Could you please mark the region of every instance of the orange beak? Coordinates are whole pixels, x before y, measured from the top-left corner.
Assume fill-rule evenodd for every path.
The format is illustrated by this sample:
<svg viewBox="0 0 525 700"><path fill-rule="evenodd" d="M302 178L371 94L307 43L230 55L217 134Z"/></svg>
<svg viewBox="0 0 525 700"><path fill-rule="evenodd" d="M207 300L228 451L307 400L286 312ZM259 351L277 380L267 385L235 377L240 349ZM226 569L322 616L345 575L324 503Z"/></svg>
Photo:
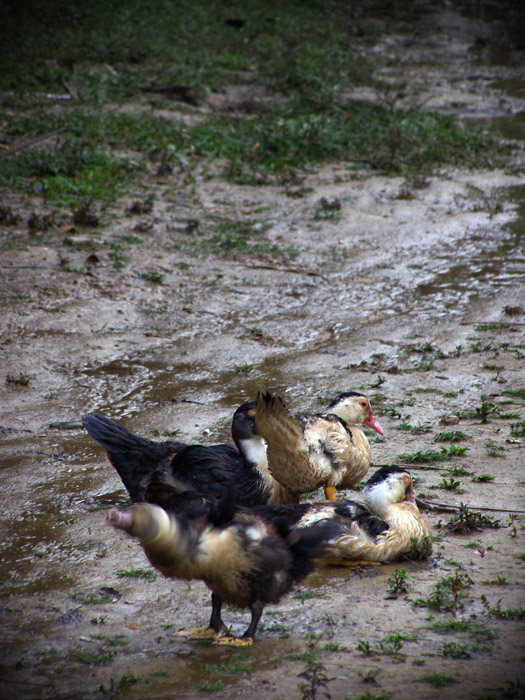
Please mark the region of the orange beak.
<svg viewBox="0 0 525 700"><path fill-rule="evenodd" d="M367 425L380 434L383 435L383 430L376 418L371 408L367 417L364 421L364 424Z"/></svg>

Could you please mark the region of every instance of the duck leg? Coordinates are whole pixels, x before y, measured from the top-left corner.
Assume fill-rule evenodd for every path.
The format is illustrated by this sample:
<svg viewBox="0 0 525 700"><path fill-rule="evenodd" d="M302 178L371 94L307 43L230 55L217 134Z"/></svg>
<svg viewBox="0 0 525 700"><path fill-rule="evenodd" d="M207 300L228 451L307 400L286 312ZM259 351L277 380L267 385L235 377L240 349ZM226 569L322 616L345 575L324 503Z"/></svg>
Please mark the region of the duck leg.
<svg viewBox="0 0 525 700"><path fill-rule="evenodd" d="M324 486L325 499L329 501L336 501L336 487L334 486L326 486L328 485Z"/></svg>
<svg viewBox="0 0 525 700"><path fill-rule="evenodd" d="M241 638L235 637L230 635L221 637L216 640L214 644L239 647L240 646L252 646L255 636L256 630L264 608L264 604L260 601L256 601L250 606L251 614L251 621L249 626Z"/></svg>
<svg viewBox="0 0 525 700"><path fill-rule="evenodd" d="M191 639L208 639L212 640L218 638L222 634L226 633L227 629L221 618L222 599L213 592L211 597L212 603L212 613L208 627L199 627L186 629L182 629L176 632L175 636L179 636Z"/></svg>

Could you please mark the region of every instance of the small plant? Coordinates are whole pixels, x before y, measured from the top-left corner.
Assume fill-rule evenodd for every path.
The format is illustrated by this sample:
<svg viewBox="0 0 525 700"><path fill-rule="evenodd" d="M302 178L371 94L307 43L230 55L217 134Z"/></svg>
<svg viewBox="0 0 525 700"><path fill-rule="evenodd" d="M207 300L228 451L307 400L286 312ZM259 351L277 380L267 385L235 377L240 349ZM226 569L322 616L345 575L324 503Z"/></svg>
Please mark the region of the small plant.
<svg viewBox="0 0 525 700"><path fill-rule="evenodd" d="M498 637L497 633L492 629L480 624L471 627L468 632L468 637L474 641L473 650L486 651L489 647L487 643L492 641Z"/></svg>
<svg viewBox="0 0 525 700"><path fill-rule="evenodd" d="M469 575L463 572L456 571L453 575L439 580L435 585L433 593L426 599L416 599L413 605L426 607L430 610L446 612L454 612L463 608L462 598L465 590L469 588L474 582Z"/></svg>
<svg viewBox="0 0 525 700"><path fill-rule="evenodd" d="M469 627L470 624L469 621L452 618L444 622L437 622L433 623L431 627L433 631L441 634L445 634L452 633L460 631L466 631Z"/></svg>
<svg viewBox="0 0 525 700"><path fill-rule="evenodd" d="M145 272L139 272L138 274L141 278L154 284L163 285L166 275L157 271L147 271Z"/></svg>
<svg viewBox="0 0 525 700"><path fill-rule="evenodd" d="M157 573L151 569L142 569L128 570L120 569L117 571L117 575L122 578L128 577L131 578L141 578L151 582L156 580L158 577Z"/></svg>
<svg viewBox="0 0 525 700"><path fill-rule="evenodd" d="M341 202L337 197L332 200L322 197L319 202L315 210L314 219L317 220L338 220L341 216Z"/></svg>
<svg viewBox="0 0 525 700"><path fill-rule="evenodd" d="M254 365L255 364L246 362L241 365L234 364L236 373L248 373L252 371L254 367Z"/></svg>
<svg viewBox="0 0 525 700"><path fill-rule="evenodd" d="M486 610L487 614L491 617L507 620L520 620L525 618L525 608L505 609L501 609L501 600L498 601L495 607L492 607L485 595L481 595L481 601Z"/></svg>
<svg viewBox="0 0 525 700"><path fill-rule="evenodd" d="M447 480L444 476L441 483L437 485L437 488L445 490L453 491L459 494L464 493L460 486L460 482L451 477Z"/></svg>
<svg viewBox="0 0 525 700"><path fill-rule="evenodd" d="M491 440L487 440L485 443L486 451L488 455L494 457L499 458L503 458L505 457L504 453L506 450L504 446L498 445L495 441Z"/></svg>
<svg viewBox="0 0 525 700"><path fill-rule="evenodd" d="M378 669L371 669L364 674L363 674L361 678L364 683L367 683L375 685L379 685L378 680L377 682L376 676L378 672Z"/></svg>
<svg viewBox="0 0 525 700"><path fill-rule="evenodd" d="M124 634L117 634L112 636L101 633L91 635L91 638L101 641L110 646L118 646L127 643L127 636Z"/></svg>
<svg viewBox="0 0 525 700"><path fill-rule="evenodd" d="M525 400L525 388L517 388L519 389L509 390L503 390L502 394L513 397L518 398Z"/></svg>
<svg viewBox="0 0 525 700"><path fill-rule="evenodd" d="M20 386L29 386L32 378L31 375L29 375L19 372L19 374L15 376L16 375L8 374L6 377L6 384L10 384Z"/></svg>
<svg viewBox="0 0 525 700"><path fill-rule="evenodd" d="M107 651L99 653L76 652L73 657L75 661L88 665L102 665L108 663L112 659L115 654L114 651Z"/></svg>
<svg viewBox="0 0 525 700"><path fill-rule="evenodd" d="M453 431L445 431L436 433L432 441L435 442L457 442L465 440L471 437L462 431L458 430Z"/></svg>
<svg viewBox="0 0 525 700"><path fill-rule="evenodd" d="M446 687L454 684L459 682L457 678L451 676L435 673L430 675L422 677L420 680L429 684L436 688L441 687Z"/></svg>
<svg viewBox="0 0 525 700"><path fill-rule="evenodd" d="M220 679L213 681L205 681L201 683L197 686L199 690L206 692L216 692L224 690L224 682Z"/></svg>
<svg viewBox="0 0 525 700"><path fill-rule="evenodd" d="M181 429L174 429L172 430L165 430L162 432L162 436L169 437L176 437L180 435L182 431Z"/></svg>
<svg viewBox="0 0 525 700"><path fill-rule="evenodd" d="M425 536L420 538L415 537L411 537L411 548L402 558L411 561L424 561L429 558L432 552L432 536Z"/></svg>
<svg viewBox="0 0 525 700"><path fill-rule="evenodd" d="M432 430L432 426L428 424L424 424L418 423L417 425L413 425L406 421L405 421L400 424L395 426L395 430L400 430L407 431L414 434L429 432Z"/></svg>
<svg viewBox="0 0 525 700"><path fill-rule="evenodd" d="M356 646L356 650L360 652L365 656L371 656L380 653L377 649L372 648L371 643L366 640L360 640Z"/></svg>
<svg viewBox="0 0 525 700"><path fill-rule="evenodd" d="M415 637L410 637L399 634L391 634L379 643L381 653L390 656L397 661L404 661L406 658L406 654L400 652L404 641L414 641Z"/></svg>
<svg viewBox="0 0 525 700"><path fill-rule="evenodd" d="M520 421L511 424L510 429L511 436L516 437L525 437L525 420Z"/></svg>
<svg viewBox="0 0 525 700"><path fill-rule="evenodd" d="M124 248L122 243L110 243L110 251L108 256L113 262L113 268L118 270L124 268L128 261L128 257L124 253Z"/></svg>
<svg viewBox="0 0 525 700"><path fill-rule="evenodd" d="M415 371L422 372L426 372L434 370L436 368L432 360L427 360L422 358L416 367L415 366Z"/></svg>
<svg viewBox="0 0 525 700"><path fill-rule="evenodd" d="M510 529L510 533L511 537L516 537L517 535L517 524L519 520L519 515L515 513L510 513L509 516L509 522L508 526Z"/></svg>
<svg viewBox="0 0 525 700"><path fill-rule="evenodd" d="M442 650L443 655L447 657L456 659L459 658L471 658L471 655L468 650L468 646L466 644L454 642L448 642L443 645Z"/></svg>
<svg viewBox="0 0 525 700"><path fill-rule="evenodd" d="M318 692L321 691L324 697L329 698L328 685L331 679L327 676L325 666L319 661L313 659L308 662L306 668L297 676L305 681L297 685L301 693L301 700L315 700L318 696Z"/></svg>
<svg viewBox="0 0 525 700"><path fill-rule="evenodd" d="M399 592L400 593L405 593L410 590L411 578L409 574L407 569L398 569L390 576L388 580L389 592L394 594Z"/></svg>
<svg viewBox="0 0 525 700"><path fill-rule="evenodd" d="M136 676L130 673L124 673L118 681L111 678L109 686L101 685L98 691L104 696L111 699L116 699L122 697L122 692L128 689L132 685L142 680L142 676Z"/></svg>
<svg viewBox="0 0 525 700"><path fill-rule="evenodd" d="M459 467L455 465L442 473L443 476L454 476L452 477L461 476L468 476L472 473L463 467Z"/></svg>
<svg viewBox="0 0 525 700"><path fill-rule="evenodd" d="M295 593L293 597L296 599L304 601L308 599L321 596L322 594L318 591L312 588L310 589L298 589Z"/></svg>
<svg viewBox="0 0 525 700"><path fill-rule="evenodd" d="M119 599L121 595L111 589L101 589L99 595L91 594L76 593L72 596L75 600L79 600L82 605L96 605L105 604Z"/></svg>
<svg viewBox="0 0 525 700"><path fill-rule="evenodd" d="M477 530L481 530L484 528L498 528L501 522L491 516L487 516L475 511L471 511L464 503L461 503L458 510L458 513L453 516L444 527L448 531L461 534L465 534Z"/></svg>
<svg viewBox="0 0 525 700"><path fill-rule="evenodd" d="M448 447L449 448L442 446L439 450L429 449L425 451L420 451L413 453L407 453L399 454L397 458L406 463L428 463L442 461L447 461L452 457L459 456L465 453L470 448L466 447L460 447L453 444Z"/></svg>
<svg viewBox="0 0 525 700"><path fill-rule="evenodd" d="M481 397L481 402L480 406L475 409L475 417L479 417L480 422L484 424L488 422L488 417L491 413L495 413L497 409L493 403L488 401L486 395L482 394Z"/></svg>
<svg viewBox="0 0 525 700"><path fill-rule="evenodd" d="M100 616L92 618L90 619L91 624L98 625L104 625L107 618L107 615L100 615Z"/></svg>
<svg viewBox="0 0 525 700"><path fill-rule="evenodd" d="M496 478L493 476L485 473L483 474L477 475L472 478L473 483L474 482L478 482L482 483L487 482L491 482Z"/></svg>

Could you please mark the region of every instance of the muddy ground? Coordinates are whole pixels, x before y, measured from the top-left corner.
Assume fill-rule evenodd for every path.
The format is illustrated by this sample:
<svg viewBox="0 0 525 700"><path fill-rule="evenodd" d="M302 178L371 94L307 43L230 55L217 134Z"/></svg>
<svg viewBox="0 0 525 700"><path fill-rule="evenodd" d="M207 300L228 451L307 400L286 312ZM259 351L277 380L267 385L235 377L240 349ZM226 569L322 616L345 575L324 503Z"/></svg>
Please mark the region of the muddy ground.
<svg viewBox="0 0 525 700"><path fill-rule="evenodd" d="M30 234L24 225L2 230L20 244L2 251L1 394L2 575L0 693L3 698L208 698L307 698L300 675L315 656L332 698L495 698L524 696L523 631L523 443L525 351L523 117L525 110L523 62L505 41L502 26L446 6L434 7L404 34L379 37L373 51L390 59L382 75L407 103L482 121L510 143L507 167L477 173L448 169L418 182L358 170L350 163L330 164L308 172L294 185L236 186L203 169L194 182L156 178L103 216L112 217L93 255L88 232L65 223ZM460 535L443 529L452 514L427 513L436 540L431 561L360 570L331 568L314 573L297 592L265 612L254 648L237 651L176 639L176 629L207 622L211 610L205 584L123 577L117 572L150 569L140 547L105 525L107 507L125 502L125 492L101 449L77 426L82 414L98 410L148 438L178 429L178 440L211 444L228 440L233 409L264 388L279 392L293 409L316 409L337 391L360 389L368 394L386 432L383 440L371 439L374 465L404 461L398 455L451 446L432 441L438 431L462 430L469 450L442 463L412 464L420 493L443 503L479 507L500 524ZM199 221L212 214L238 219L260 217L269 225L261 240L280 249L280 255L229 255L199 248ZM455 576L463 585L452 611L435 611L414 602L431 596L438 581ZM128 246L126 266L116 270L109 243L124 232L146 239L147 245ZM409 569L409 592L392 593L388 583L397 569ZM11 206L46 213L40 202L4 192ZM227 609L224 618L239 633L247 624L246 612ZM128 213L132 199L145 201L148 194L155 196L151 212ZM320 198L341 203L336 217L323 216ZM251 94L254 85L232 86L232 95ZM161 285L142 273L161 269ZM437 630L464 621L447 635Z"/></svg>

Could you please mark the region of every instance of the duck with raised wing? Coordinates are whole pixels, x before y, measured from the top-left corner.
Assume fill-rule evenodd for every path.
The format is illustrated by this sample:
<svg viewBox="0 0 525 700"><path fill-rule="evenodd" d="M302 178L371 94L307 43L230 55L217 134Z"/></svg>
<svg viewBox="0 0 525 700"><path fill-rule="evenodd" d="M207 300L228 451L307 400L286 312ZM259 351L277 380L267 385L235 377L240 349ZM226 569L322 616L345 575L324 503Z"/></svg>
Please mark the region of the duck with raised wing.
<svg viewBox="0 0 525 700"><path fill-rule="evenodd" d="M327 500L336 501L336 488L350 488L363 479L369 470L371 459L370 444L361 426L366 425L382 435L383 431L373 412L367 397L357 392L340 393L331 403L324 414L292 414L279 396L273 396L267 392L258 392L255 418L257 430L267 443L268 468L275 479L292 493L297 501L300 494L313 491L323 486Z"/></svg>

